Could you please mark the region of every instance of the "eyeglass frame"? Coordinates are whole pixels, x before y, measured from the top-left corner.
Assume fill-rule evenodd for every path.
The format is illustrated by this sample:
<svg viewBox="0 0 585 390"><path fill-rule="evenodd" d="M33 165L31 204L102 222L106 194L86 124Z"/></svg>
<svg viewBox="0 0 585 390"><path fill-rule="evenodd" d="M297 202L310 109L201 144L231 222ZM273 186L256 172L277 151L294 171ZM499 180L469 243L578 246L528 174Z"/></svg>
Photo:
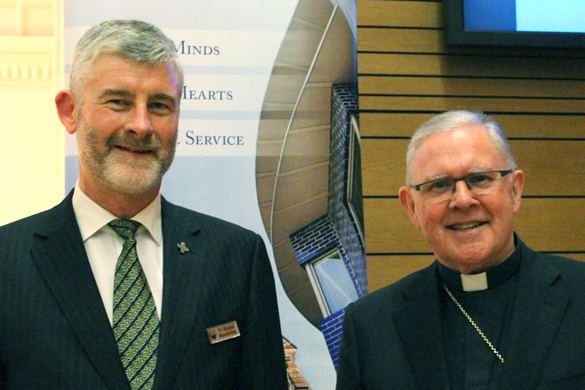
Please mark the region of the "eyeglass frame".
<svg viewBox="0 0 585 390"><path fill-rule="evenodd" d="M457 178L452 178L448 177L437 179L430 180L425 182L414 185L410 185L409 187L414 189L417 191L421 191L421 186L427 184L444 180L449 180L453 182L453 186L450 193L454 194L456 191L456 183L459 181L465 181L467 188L471 191L472 186L467 181L468 179L477 175L485 174L490 173L500 173L500 179L515 171L512 169L508 169L506 170L494 170L486 171L471 173L463 177Z"/></svg>

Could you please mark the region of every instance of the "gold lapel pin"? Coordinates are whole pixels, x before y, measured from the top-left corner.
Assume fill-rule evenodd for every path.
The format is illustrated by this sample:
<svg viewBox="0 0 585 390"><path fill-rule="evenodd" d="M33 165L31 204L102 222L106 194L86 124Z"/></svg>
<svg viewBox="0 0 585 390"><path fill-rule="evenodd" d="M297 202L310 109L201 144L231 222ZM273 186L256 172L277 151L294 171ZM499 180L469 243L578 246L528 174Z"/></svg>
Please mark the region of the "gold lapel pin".
<svg viewBox="0 0 585 390"><path fill-rule="evenodd" d="M189 249L184 242L180 242L182 243L177 244L177 248L180 250L181 254L183 254L189 251Z"/></svg>

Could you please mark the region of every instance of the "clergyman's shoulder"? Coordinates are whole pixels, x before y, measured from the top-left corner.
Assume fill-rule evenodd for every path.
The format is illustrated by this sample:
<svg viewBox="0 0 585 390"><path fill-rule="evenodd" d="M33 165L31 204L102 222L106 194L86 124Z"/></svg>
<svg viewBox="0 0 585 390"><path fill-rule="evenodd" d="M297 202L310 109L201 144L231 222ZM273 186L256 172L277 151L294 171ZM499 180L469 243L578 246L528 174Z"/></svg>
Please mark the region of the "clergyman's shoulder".
<svg viewBox="0 0 585 390"><path fill-rule="evenodd" d="M362 311L363 310L392 310L401 307L404 303L408 301L408 297L413 294L417 294L417 291L425 286L428 286L429 278L433 278L434 272L434 264L423 269L410 274L395 282L371 293L365 296L352 304L352 310Z"/></svg>

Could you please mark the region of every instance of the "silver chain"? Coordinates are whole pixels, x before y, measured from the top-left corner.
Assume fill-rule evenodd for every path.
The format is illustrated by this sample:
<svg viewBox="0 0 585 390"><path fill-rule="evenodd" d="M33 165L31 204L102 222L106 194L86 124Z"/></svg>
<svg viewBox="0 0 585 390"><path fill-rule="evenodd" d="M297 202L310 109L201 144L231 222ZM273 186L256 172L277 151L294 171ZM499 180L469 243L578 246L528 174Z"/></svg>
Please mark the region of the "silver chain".
<svg viewBox="0 0 585 390"><path fill-rule="evenodd" d="M443 285L444 289L450 298L459 309L462 313L467 319L480 336L498 358L504 365L504 359L502 356L485 335L478 326L475 322L458 301L444 283Z"/></svg>

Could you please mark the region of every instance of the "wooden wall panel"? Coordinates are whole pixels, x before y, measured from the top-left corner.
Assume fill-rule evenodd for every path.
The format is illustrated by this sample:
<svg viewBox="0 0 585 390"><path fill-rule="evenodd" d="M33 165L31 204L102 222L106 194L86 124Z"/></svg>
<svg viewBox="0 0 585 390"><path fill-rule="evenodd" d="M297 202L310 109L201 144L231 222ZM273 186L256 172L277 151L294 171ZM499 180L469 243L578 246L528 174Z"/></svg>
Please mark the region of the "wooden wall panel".
<svg viewBox="0 0 585 390"><path fill-rule="evenodd" d="M415 29L393 28L370 28L361 30L360 40L358 48L363 52L396 52L419 53L439 53L443 42L442 36L440 30Z"/></svg>
<svg viewBox="0 0 585 390"><path fill-rule="evenodd" d="M510 139L519 138L585 140L585 116L550 114L545 115L537 114L516 114L512 115L497 113L491 113L491 117L499 123ZM360 128L361 134L365 139L372 138L409 138L413 131L432 116L433 112L412 112L408 113L392 112L370 112L362 111L360 115Z"/></svg>
<svg viewBox="0 0 585 390"><path fill-rule="evenodd" d="M547 80L515 79L453 78L410 76L362 76L360 80L361 89L368 94L397 96L408 95L433 96L488 97L512 97L581 99L585 98L585 81L577 80Z"/></svg>
<svg viewBox="0 0 585 390"><path fill-rule="evenodd" d="M364 200L364 211L366 243L367 253L373 255L411 254L430 253L431 251L422 236L411 223L405 211L400 204L397 198L366 198Z"/></svg>
<svg viewBox="0 0 585 390"><path fill-rule="evenodd" d="M371 255L367 257L368 270L367 271L369 283L368 287L370 292L377 290L404 277L405 275L427 267L434 261L434 257L430 254L426 255L418 255L400 254L398 255L391 255L381 256ZM585 261L585 254L579 253L561 253L549 252L553 254L559 255L571 258L581 261Z"/></svg>
<svg viewBox="0 0 585 390"><path fill-rule="evenodd" d="M585 261L585 254L579 253L580 254L566 253L561 253L558 255L560 255L571 258L581 261Z"/></svg>
<svg viewBox="0 0 585 390"><path fill-rule="evenodd" d="M585 198L570 198L566 199L544 198L523 198L520 211L515 219L515 229L522 239L535 250L560 252L567 251L585 253L585 245L583 237L585 230ZM421 235L411 223L397 198L364 198L366 246L368 253L378 255L408 253L416 254L432 252Z"/></svg>
<svg viewBox="0 0 585 390"><path fill-rule="evenodd" d="M420 54L389 52L390 53L364 52L358 52L358 73L365 75L424 75L458 77L466 76L471 77L523 78L570 79L581 80L585 79L585 58L524 57L467 55L435 54ZM368 93L361 89L359 93Z"/></svg>
<svg viewBox="0 0 585 390"><path fill-rule="evenodd" d="M414 1L358 1L358 14L360 26L389 26L412 27L440 27L441 12L442 10L440 2L430 2L418 3ZM363 43L362 38L359 43Z"/></svg>
<svg viewBox="0 0 585 390"><path fill-rule="evenodd" d="M362 146L362 175L363 195L367 197L372 196L382 196L397 195L399 189L405 182L405 162L406 150L409 140L379 139L381 140L367 139L363 139L361 144Z"/></svg>
<svg viewBox="0 0 585 390"><path fill-rule="evenodd" d="M369 283L368 287L370 292L374 291L383 287L388 284L399 280L405 275L424 268L431 264L434 260L433 256L429 254L427 255L400 255L378 256L373 255L367 257L367 261L368 267L367 271Z"/></svg>
<svg viewBox="0 0 585 390"><path fill-rule="evenodd" d="M509 138L519 166L526 174L524 197L515 227L523 239L534 249L562 254L585 261L585 176L585 51L524 48L461 48L445 47L443 39L442 5L440 1L377 1L357 0L358 36L358 75L360 106L360 129L362 137L362 157L367 260L369 269L370 290L374 290L425 266L432 258L429 247L408 219L396 196L398 188L404 183L405 155L409 138L414 130L433 115L446 110L459 109L484 111L500 123Z"/></svg>
<svg viewBox="0 0 585 390"><path fill-rule="evenodd" d="M433 24L419 29L404 27L394 28L390 26L380 27L376 26L362 27L361 36L358 47L361 52L400 52L416 54L427 53L454 55L472 55L484 57L486 53L485 48L463 47L444 47L443 29L435 29ZM533 56L556 58L568 57L573 58L583 57L584 53L577 50L540 49L506 48L489 48L489 54L495 61L502 57L535 57Z"/></svg>
<svg viewBox="0 0 585 390"><path fill-rule="evenodd" d="M492 98L448 96L437 97L399 96L378 96L360 95L360 109L386 111L392 110L401 111L414 111L423 107L432 111L441 111L465 109L487 111L504 111L510 113L516 112L531 113L576 113L585 114L585 99L521 99L514 97L506 97Z"/></svg>
<svg viewBox="0 0 585 390"><path fill-rule="evenodd" d="M579 196L585 194L585 165L582 160L585 155L585 142L549 140L511 140L511 146L518 165L525 173L525 183L524 196ZM362 140L362 154L363 195L368 196L388 196L397 195L398 189L405 183L405 157L409 139L374 139L368 138ZM548 157L543 160L542 156Z"/></svg>

